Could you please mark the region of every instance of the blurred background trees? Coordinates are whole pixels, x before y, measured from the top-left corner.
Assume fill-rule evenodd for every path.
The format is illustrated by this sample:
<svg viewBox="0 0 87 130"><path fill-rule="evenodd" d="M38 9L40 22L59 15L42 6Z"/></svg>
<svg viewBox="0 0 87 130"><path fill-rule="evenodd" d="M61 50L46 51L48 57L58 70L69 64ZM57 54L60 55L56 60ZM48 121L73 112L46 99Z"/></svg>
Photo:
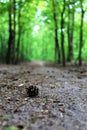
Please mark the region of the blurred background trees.
<svg viewBox="0 0 87 130"><path fill-rule="evenodd" d="M87 1L85 0L59 0L7 0L0 0L0 61L1 63L14 64L19 62L22 61L43 60L50 61L63 64L64 67L67 62L73 63L71 62L77 62L80 66L82 63L82 61L86 62L87 60L87 7Z"/></svg>

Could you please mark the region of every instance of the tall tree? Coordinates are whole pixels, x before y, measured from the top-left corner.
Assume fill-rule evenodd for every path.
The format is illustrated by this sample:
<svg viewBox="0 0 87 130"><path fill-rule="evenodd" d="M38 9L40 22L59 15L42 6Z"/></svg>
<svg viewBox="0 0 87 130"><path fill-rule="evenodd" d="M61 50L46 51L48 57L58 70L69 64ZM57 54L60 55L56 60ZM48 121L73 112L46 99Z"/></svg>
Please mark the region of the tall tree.
<svg viewBox="0 0 87 130"><path fill-rule="evenodd" d="M12 62L15 63L16 60L15 57L16 59L15 54L15 49L16 37L16 0L13 0L13 17L14 15L13 20L13 26L14 34L13 47L12 49L13 53L12 58L13 58Z"/></svg>
<svg viewBox="0 0 87 130"><path fill-rule="evenodd" d="M65 56L64 43L64 16L65 10L66 2L67 1L63 0L63 8L61 14L61 45L62 57L62 63L64 67L65 65Z"/></svg>
<svg viewBox="0 0 87 130"><path fill-rule="evenodd" d="M13 40L13 36L12 25L12 16L11 18L12 10L12 5L11 0L9 2L8 12L9 16L9 33L8 46L6 58L7 65L8 64L10 63L11 55L11 48Z"/></svg>
<svg viewBox="0 0 87 130"><path fill-rule="evenodd" d="M67 61L71 61L73 57L73 40L74 30L75 16L75 4L74 0L73 2L69 0L68 5L68 25L67 29L68 39L68 52Z"/></svg>
<svg viewBox="0 0 87 130"><path fill-rule="evenodd" d="M9 13L9 34L8 45L6 59L7 64L13 63L12 64L14 63L15 55L14 57L15 49L15 32L16 28L15 15L16 7L15 9L16 3L16 1L14 0L9 0L8 15Z"/></svg>
<svg viewBox="0 0 87 130"><path fill-rule="evenodd" d="M83 41L83 23L84 13L83 4L82 0L80 0L81 10L81 20L80 29L80 33L79 37L80 35L79 42L80 42L79 45L79 54L78 58L79 62L79 65L82 65L82 53Z"/></svg>
<svg viewBox="0 0 87 130"><path fill-rule="evenodd" d="M60 50L59 46L58 33L58 25L57 21L58 23L57 19L56 6L56 1L54 0L52 0L53 13L54 27L55 41L55 59L59 64L60 62Z"/></svg>
<svg viewBox="0 0 87 130"><path fill-rule="evenodd" d="M17 57L16 61L18 64L19 59L19 55L20 45L21 33L21 7L22 3L21 0L19 0L18 5L19 5L18 12L18 34L17 47Z"/></svg>

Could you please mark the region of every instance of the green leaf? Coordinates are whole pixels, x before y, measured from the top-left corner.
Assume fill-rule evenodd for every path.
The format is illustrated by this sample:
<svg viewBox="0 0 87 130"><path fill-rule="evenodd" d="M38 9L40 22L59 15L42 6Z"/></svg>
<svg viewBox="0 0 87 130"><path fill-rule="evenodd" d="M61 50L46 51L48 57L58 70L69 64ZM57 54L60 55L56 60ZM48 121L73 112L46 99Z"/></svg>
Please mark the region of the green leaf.
<svg viewBox="0 0 87 130"><path fill-rule="evenodd" d="M3 130L20 130L18 128L14 126L9 126L11 127L7 127Z"/></svg>

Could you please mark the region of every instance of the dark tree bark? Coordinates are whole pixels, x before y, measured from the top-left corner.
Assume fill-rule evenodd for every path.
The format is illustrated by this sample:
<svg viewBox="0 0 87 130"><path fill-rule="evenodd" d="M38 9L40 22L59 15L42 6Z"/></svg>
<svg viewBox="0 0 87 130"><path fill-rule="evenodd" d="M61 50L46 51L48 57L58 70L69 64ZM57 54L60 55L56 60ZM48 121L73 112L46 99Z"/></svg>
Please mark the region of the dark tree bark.
<svg viewBox="0 0 87 130"><path fill-rule="evenodd" d="M13 34L12 31L12 16L11 18L12 11L12 7L11 3L12 5L11 1L12 0L10 0L9 5L8 14L9 12L9 33L8 46L6 58L7 65L8 64L10 63L11 55L11 47L13 39L12 34Z"/></svg>
<svg viewBox="0 0 87 130"><path fill-rule="evenodd" d="M0 36L0 51L1 49L0 54L0 62L2 62L3 63L5 59L4 58L4 45L2 36Z"/></svg>
<svg viewBox="0 0 87 130"><path fill-rule="evenodd" d="M19 53L20 45L21 33L21 20L20 22L21 16L21 0L19 2L19 4L18 17L18 34L17 47L17 62L16 60L17 64L19 60Z"/></svg>
<svg viewBox="0 0 87 130"><path fill-rule="evenodd" d="M14 64L16 60L15 51L15 47L16 39L15 41L16 37L16 0L13 0L13 16L14 14L13 24L14 36L14 43L12 49L13 53L12 57L13 55L12 59L13 57L13 62L12 60L13 64Z"/></svg>
<svg viewBox="0 0 87 130"><path fill-rule="evenodd" d="M70 43L71 48L70 46L71 52L70 53L71 57L70 57L72 60L73 56L73 46L74 36L74 32L75 20L75 2L73 0L72 7L73 5L72 16L72 21L71 34L71 45Z"/></svg>
<svg viewBox="0 0 87 130"><path fill-rule="evenodd" d="M67 30L68 36L68 54L67 61L71 62L70 61L72 60L73 56L73 41L74 29L74 25L75 19L74 21L75 17L74 15L75 13L75 9L74 5L75 3L74 2L70 2L70 0L69 0L68 9L68 26ZM72 7L72 9L70 9L70 4Z"/></svg>
<svg viewBox="0 0 87 130"><path fill-rule="evenodd" d="M65 0L63 0L63 9L61 13L61 45L62 57L62 63L64 67L65 65L65 57L64 44L64 18L65 8L65 4L66 4Z"/></svg>
<svg viewBox="0 0 87 130"><path fill-rule="evenodd" d="M52 0L53 13L54 27L55 41L55 59L59 64L60 62L60 51L58 37L58 29L57 20L56 7L55 0Z"/></svg>
<svg viewBox="0 0 87 130"><path fill-rule="evenodd" d="M9 7L8 11L9 17L9 22L8 20L9 24L9 34L8 45L6 59L6 63L8 64L12 63L13 65L14 61L14 57L15 59L14 55L14 51L15 47L14 49L15 39L15 25L16 27L15 19L15 6L14 8L15 4L15 0L10 0L9 3ZM12 14L14 17L14 18L12 18Z"/></svg>
<svg viewBox="0 0 87 130"><path fill-rule="evenodd" d="M82 64L82 53L83 41L83 24L84 12L82 2L82 0L80 0L81 8L81 18L80 31L80 39L79 50L79 54L78 58L79 62L79 66L83 65Z"/></svg>

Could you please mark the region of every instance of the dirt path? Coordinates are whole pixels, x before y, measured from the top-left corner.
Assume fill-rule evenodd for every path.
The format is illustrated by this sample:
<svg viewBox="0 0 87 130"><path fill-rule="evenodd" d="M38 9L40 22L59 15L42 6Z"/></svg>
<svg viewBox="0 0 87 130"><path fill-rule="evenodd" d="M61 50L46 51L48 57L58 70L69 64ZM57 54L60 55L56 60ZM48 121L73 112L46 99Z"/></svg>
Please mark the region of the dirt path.
<svg viewBox="0 0 87 130"><path fill-rule="evenodd" d="M45 66L32 66L28 64L23 64L18 66L14 66L0 65L0 130L4 129L11 126L14 126L20 129L27 130L87 130L87 75L87 71L86 67L78 68L73 67L65 68L43 67ZM39 94L37 97L33 98L28 97L26 90L30 85L36 85L39 89Z"/></svg>

